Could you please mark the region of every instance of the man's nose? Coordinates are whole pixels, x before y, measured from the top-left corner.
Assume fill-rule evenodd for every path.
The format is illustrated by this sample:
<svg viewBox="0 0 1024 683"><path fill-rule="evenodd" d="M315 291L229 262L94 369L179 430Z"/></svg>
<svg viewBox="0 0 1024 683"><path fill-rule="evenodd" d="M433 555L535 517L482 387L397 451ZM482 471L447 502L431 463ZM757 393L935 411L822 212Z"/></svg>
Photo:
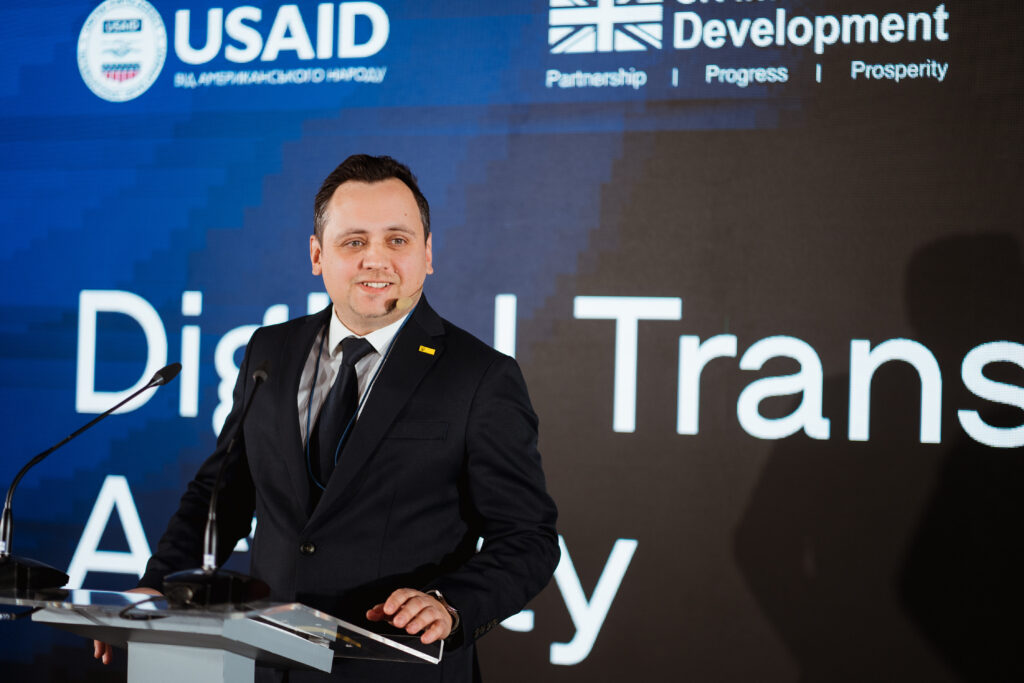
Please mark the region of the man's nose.
<svg viewBox="0 0 1024 683"><path fill-rule="evenodd" d="M362 263L364 268L377 268L386 267L389 262L386 246L383 242L371 241L366 246L363 252L363 259Z"/></svg>

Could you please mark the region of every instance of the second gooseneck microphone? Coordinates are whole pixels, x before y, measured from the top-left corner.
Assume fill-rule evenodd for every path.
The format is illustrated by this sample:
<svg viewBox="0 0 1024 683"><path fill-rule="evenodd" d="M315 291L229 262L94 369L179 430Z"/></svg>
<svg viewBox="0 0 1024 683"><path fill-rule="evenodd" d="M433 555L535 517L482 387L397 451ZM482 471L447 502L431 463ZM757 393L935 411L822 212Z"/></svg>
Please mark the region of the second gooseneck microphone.
<svg viewBox="0 0 1024 683"><path fill-rule="evenodd" d="M269 594L269 586L259 579L237 572L219 569L216 561L217 543L217 503L223 477L233 454L247 415L253 404L256 393L268 376L268 364L265 360L252 375L253 387L226 448L211 493L207 519L204 536L202 567L175 572L166 576L163 582L163 593L171 603L180 606L197 607L222 604L240 604L265 597Z"/></svg>

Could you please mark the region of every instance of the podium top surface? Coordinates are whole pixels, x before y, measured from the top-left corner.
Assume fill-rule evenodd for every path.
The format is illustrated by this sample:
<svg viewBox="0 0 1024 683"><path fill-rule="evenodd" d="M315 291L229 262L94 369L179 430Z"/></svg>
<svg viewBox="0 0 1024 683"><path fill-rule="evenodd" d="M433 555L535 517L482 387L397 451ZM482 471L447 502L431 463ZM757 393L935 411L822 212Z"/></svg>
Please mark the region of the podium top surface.
<svg viewBox="0 0 1024 683"><path fill-rule="evenodd" d="M240 606L223 605L200 608L180 608L170 604L163 598L143 594L81 589L51 589L37 592L0 591L0 604L40 608L32 619L119 645L135 640L154 641L174 638L235 637L242 633L252 633L256 627L280 632L332 651L334 657L359 658L438 664L443 656L443 642L424 646L415 635L377 633L299 603L255 602ZM96 630L104 632L97 637Z"/></svg>

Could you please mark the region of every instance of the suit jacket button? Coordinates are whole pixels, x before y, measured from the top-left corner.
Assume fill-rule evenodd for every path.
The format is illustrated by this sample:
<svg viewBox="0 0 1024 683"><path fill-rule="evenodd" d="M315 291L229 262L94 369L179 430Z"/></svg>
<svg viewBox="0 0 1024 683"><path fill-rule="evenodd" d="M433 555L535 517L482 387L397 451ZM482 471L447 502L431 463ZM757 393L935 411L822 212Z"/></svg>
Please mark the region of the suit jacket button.
<svg viewBox="0 0 1024 683"><path fill-rule="evenodd" d="M307 555L313 555L316 550L316 546L310 542L306 542L301 545L299 549L302 554Z"/></svg>

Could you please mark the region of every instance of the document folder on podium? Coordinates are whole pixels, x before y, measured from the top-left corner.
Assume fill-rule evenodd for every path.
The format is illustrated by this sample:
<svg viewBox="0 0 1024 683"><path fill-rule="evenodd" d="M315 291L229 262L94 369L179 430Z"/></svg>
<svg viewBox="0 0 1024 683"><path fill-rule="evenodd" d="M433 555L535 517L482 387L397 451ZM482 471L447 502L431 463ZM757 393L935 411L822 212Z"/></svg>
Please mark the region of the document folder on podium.
<svg viewBox="0 0 1024 683"><path fill-rule="evenodd" d="M416 636L378 634L298 603L255 603L239 608L178 609L142 594L81 590L54 590L35 593L0 593L0 603L35 609L32 620L128 649L128 683L160 683L164 681L199 683L247 683L254 680L256 664L329 672L336 657L437 664L443 654L443 642L423 645Z"/></svg>

